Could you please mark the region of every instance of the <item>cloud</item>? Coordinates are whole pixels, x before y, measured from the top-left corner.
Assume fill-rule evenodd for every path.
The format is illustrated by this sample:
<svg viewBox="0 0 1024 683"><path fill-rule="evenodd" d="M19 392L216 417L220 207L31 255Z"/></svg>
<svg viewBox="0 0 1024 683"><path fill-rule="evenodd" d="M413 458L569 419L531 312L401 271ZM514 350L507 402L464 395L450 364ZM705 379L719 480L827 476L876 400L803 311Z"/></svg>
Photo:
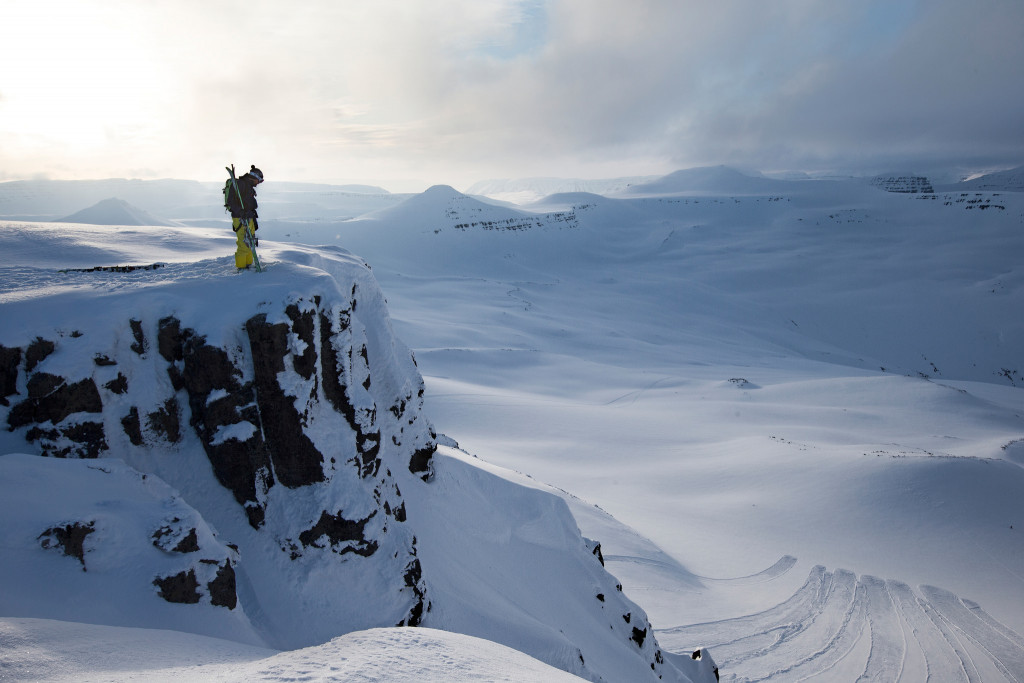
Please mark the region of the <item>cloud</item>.
<svg viewBox="0 0 1024 683"><path fill-rule="evenodd" d="M726 111L718 119L701 122L708 140L730 141L725 153L748 157L759 166L787 160L794 164L835 164L875 169L899 163L922 164L988 163L1019 164L1024 160L1024 141L1018 119L1024 110L1024 89L1019 64L1024 63L1024 4L999 2L974 4L929 3L927 13L919 12L901 33L850 58L825 55L805 66L791 71L788 79L769 91L755 108Z"/></svg>
<svg viewBox="0 0 1024 683"><path fill-rule="evenodd" d="M687 166L724 163L767 169L871 168L900 162L1010 165L1024 161L1024 134L1018 124L1024 111L1024 5L1017 0L934 0L748 1L580 0L438 0L428 3L382 0L370 3L240 1L135 3L124 0L81 0L56 11L52 0L20 4L0 29L0 164L33 172L117 175L120 169L147 167L175 177L214 177L225 163L257 163L273 177L320 180L402 177L454 183L495 176L660 173ZM61 77L66 87L24 87ZM9 66L46 53L17 73Z"/></svg>

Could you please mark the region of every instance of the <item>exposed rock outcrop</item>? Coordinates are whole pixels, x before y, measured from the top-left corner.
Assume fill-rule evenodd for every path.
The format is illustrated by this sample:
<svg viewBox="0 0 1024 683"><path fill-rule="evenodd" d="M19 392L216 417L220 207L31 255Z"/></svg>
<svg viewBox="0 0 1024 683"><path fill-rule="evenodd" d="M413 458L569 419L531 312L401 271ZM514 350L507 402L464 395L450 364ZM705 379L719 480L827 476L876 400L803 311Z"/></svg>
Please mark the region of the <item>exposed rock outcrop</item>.
<svg viewBox="0 0 1024 683"><path fill-rule="evenodd" d="M911 194L922 193L930 194L934 192L932 184L928 178L923 176L901 175L883 175L874 177L871 181L873 185L887 192L900 193L909 193Z"/></svg>
<svg viewBox="0 0 1024 683"><path fill-rule="evenodd" d="M10 404L6 398L17 393L17 386L18 368L21 362L22 354L22 349L18 348L9 348L0 346L0 405L7 406Z"/></svg>
<svg viewBox="0 0 1024 683"><path fill-rule="evenodd" d="M82 566L82 570L86 571L84 542L87 536L95 532L95 521L77 522L51 527L42 532L39 537L42 548L61 548L65 555L78 559Z"/></svg>

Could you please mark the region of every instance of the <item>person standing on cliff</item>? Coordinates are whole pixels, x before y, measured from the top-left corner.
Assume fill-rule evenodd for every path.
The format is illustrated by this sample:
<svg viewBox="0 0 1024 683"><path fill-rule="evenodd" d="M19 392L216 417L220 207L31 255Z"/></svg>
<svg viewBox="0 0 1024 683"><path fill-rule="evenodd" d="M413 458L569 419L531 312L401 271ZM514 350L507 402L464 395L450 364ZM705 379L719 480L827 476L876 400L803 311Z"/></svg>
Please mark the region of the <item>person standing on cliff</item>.
<svg viewBox="0 0 1024 683"><path fill-rule="evenodd" d="M238 269L247 269L253 266L254 259L252 251L245 241L247 225L251 224L253 236L258 228L257 217L257 202L255 189L257 185L263 182L264 177L261 170L252 165L250 171L237 178L237 193L233 188L225 193L226 205L232 217L232 227L236 235L236 243L235 262Z"/></svg>

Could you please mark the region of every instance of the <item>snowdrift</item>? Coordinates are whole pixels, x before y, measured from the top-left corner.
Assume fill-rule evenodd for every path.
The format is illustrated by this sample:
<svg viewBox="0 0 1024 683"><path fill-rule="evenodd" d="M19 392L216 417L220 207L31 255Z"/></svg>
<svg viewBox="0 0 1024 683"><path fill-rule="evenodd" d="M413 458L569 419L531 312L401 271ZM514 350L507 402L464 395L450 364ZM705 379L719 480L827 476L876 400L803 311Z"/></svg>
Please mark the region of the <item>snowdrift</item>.
<svg viewBox="0 0 1024 683"><path fill-rule="evenodd" d="M238 550L221 541L199 513L158 477L144 475L116 458L102 460L41 458L36 455L11 454L0 457L2 540L5 556L0 566L0 585L4 586L3 613L87 623L180 630L252 644L262 644L242 609L237 609L235 568L239 558Z"/></svg>
<svg viewBox="0 0 1024 683"><path fill-rule="evenodd" d="M4 652L4 672L18 680L67 681L77 683L108 683L144 679L151 683L173 683L184 680L253 681L290 681L314 678L319 681L444 681L448 683L475 683L482 680L513 683L578 683L583 679L540 662L511 648L470 636L425 628L380 628L346 634L323 644L293 651L280 652L181 632L155 629L136 629L34 619L0 617L0 642L17 643L17 647Z"/></svg>

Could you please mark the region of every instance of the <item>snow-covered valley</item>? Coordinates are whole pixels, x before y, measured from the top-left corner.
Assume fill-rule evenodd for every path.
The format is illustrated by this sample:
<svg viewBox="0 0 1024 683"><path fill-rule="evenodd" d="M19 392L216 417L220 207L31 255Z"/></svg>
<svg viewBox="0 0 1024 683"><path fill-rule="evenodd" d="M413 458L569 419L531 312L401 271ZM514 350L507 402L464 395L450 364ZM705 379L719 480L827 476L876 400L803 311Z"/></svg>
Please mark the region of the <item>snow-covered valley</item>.
<svg viewBox="0 0 1024 683"><path fill-rule="evenodd" d="M24 510L56 508L42 499L46 480L26 456L5 455L4 598L0 664L14 677L93 680L182 674L237 681L259 672L282 681L319 661L315 675L332 680L461 679L434 666L432 657L452 657L464 680L558 680L548 664L596 680L636 680L622 662L631 634L650 632L680 680L710 675L710 658L690 660L690 652L706 646L724 680L1020 680L1024 678L1024 196L991 180L984 189L939 187L935 193L887 193L869 181L780 181L700 168L606 194L558 193L522 207L468 196L442 185L413 196L261 186L261 254L268 272L234 274L226 220L195 211L194 193L176 205L170 184L157 202L121 197L161 220L191 227L91 226L66 223L1 222L0 346L27 350L38 336L57 343L36 372L93 378L101 387L129 367L130 394L142 416L158 415L171 388L164 359L129 352L137 319L148 340L170 315L228 350L256 334L246 324L257 314L288 325L287 363L305 356L301 330L285 307L368 311L367 367L402 367L378 388L376 370L358 408L375 406L387 446L378 484L396 487L375 500L403 504L402 530L389 548L402 555L396 588L406 589L392 615L368 598L354 606L340 577L340 598L302 592L265 597L281 575L310 586L337 570L317 559L302 574L260 572L275 565L278 540L297 537L319 514L369 504L318 492L299 504L276 499L288 486L270 487L265 497L241 498L197 471L210 467L201 439L186 427L196 408L181 404L181 440L155 448L153 422L140 421L139 446L121 429L130 404L120 394L108 397L121 411L106 417L108 456L163 479L212 529L199 545L218 548L221 563L232 557L229 543L242 544L238 573L252 571L254 584L239 582L240 613L211 604L161 605L149 580L145 600L99 615L101 601L75 599L89 563L46 550ZM416 600L417 590L400 579L413 555L433 609L423 614L423 636L370 628L394 626ZM322 453L360 430L340 425L307 398L309 434ZM135 643L106 669L79 647L79 658L52 654L54 641ZM115 635L64 622L169 629L246 643L198 646L179 635L148 640L137 631ZM45 439L26 440L29 424L0 432L0 453L36 453ZM23 359L0 411L7 420L32 389ZM0 183L0 217L47 214ZM259 503L275 527L272 544L262 540L236 502ZM408 468L408 458L436 437L430 482ZM277 376L288 397L314 396L297 367ZM130 264L165 264L152 272L60 272L61 269ZM148 666L146 649L169 642L179 658ZM422 374L422 407L389 411L399 398L413 397ZM341 544L301 552L357 561ZM62 501L104 511L69 484ZM63 206L54 219L115 194L104 187L78 206ZM381 288L358 306L350 294L354 276L363 292ZM220 425L210 443L248 436ZM506 196L531 196L529 187L494 184ZM398 415L416 416L418 427L402 432ZM600 542L604 568L592 558L588 539ZM70 427L74 413L47 424L52 431ZM358 669L393 657L392 671ZM109 366L96 361L102 351L120 349ZM184 459L173 466L158 463L170 451ZM180 617L180 609L204 610L205 618ZM390 579L382 578L365 595L379 595Z"/></svg>

